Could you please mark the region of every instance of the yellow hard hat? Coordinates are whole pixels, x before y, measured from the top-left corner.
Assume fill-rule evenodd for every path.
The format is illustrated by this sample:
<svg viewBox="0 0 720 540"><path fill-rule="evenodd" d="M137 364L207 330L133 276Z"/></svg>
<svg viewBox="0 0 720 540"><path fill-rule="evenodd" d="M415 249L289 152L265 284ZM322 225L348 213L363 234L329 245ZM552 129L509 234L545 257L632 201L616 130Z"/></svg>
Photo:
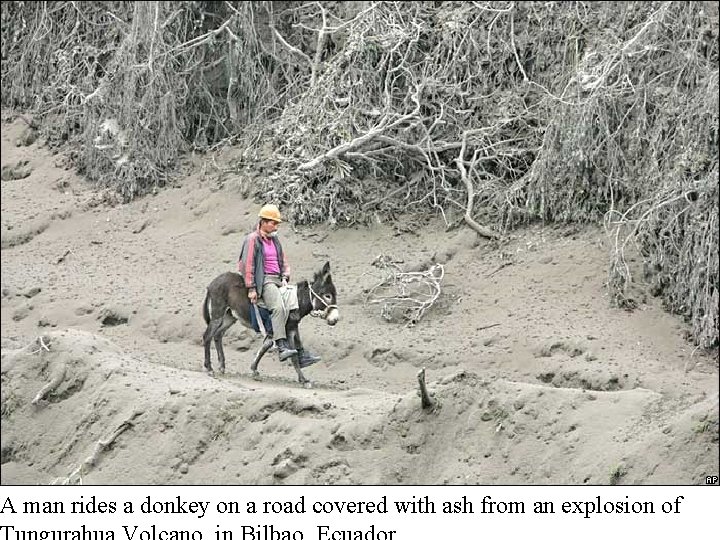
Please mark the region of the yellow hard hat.
<svg viewBox="0 0 720 540"><path fill-rule="evenodd" d="M258 215L260 218L267 219L275 221L279 223L282 222L281 214L277 206L273 204L268 204L262 207Z"/></svg>

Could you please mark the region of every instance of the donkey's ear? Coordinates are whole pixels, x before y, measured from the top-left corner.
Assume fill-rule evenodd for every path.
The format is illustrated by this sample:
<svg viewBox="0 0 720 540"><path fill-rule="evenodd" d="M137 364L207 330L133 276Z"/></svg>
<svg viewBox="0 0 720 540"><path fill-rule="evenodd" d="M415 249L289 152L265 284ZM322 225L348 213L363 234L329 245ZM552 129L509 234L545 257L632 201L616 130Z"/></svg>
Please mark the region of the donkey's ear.
<svg viewBox="0 0 720 540"><path fill-rule="evenodd" d="M330 263L326 262L321 271L321 278L322 282L327 283L331 282L330 267Z"/></svg>

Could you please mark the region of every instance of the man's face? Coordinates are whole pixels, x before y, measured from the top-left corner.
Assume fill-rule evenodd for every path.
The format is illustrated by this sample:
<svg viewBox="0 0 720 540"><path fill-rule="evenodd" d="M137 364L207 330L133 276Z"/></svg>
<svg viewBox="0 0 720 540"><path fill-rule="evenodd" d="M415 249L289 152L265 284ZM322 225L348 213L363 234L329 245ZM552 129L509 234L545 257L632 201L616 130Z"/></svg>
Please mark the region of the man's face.
<svg viewBox="0 0 720 540"><path fill-rule="evenodd" d="M261 231L266 235L269 236L276 232L279 228L279 223L272 220L263 220L260 226Z"/></svg>

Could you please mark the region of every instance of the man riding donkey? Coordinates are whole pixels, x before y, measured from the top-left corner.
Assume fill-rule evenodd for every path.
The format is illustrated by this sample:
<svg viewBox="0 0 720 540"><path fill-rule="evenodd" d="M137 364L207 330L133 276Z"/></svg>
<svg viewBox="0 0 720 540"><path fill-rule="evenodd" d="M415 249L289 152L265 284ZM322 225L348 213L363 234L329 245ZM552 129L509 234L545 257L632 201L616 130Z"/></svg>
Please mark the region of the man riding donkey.
<svg viewBox="0 0 720 540"><path fill-rule="evenodd" d="M246 236L243 242L238 263L238 271L243 276L248 292L248 297L255 310L260 301L270 311L272 331L267 328L268 334L272 333L279 355L279 360L284 361L298 353L301 366L309 365L321 359L307 351L294 349L288 344L286 330L289 311L281 291L287 286L290 275L290 266L277 234L282 218L277 205L269 204L262 207L258 215L259 221L257 228ZM259 327L263 327L260 313L255 311Z"/></svg>

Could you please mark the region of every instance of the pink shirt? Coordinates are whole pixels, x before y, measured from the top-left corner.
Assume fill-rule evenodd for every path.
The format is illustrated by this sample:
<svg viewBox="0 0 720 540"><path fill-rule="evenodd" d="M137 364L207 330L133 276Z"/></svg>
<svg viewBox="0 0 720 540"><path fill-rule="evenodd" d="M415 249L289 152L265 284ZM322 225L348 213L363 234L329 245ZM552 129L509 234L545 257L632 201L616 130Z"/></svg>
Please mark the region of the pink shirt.
<svg viewBox="0 0 720 540"><path fill-rule="evenodd" d="M265 274L280 274L280 266L279 266L277 250L273 241L271 238L261 238L264 257L264 270Z"/></svg>

